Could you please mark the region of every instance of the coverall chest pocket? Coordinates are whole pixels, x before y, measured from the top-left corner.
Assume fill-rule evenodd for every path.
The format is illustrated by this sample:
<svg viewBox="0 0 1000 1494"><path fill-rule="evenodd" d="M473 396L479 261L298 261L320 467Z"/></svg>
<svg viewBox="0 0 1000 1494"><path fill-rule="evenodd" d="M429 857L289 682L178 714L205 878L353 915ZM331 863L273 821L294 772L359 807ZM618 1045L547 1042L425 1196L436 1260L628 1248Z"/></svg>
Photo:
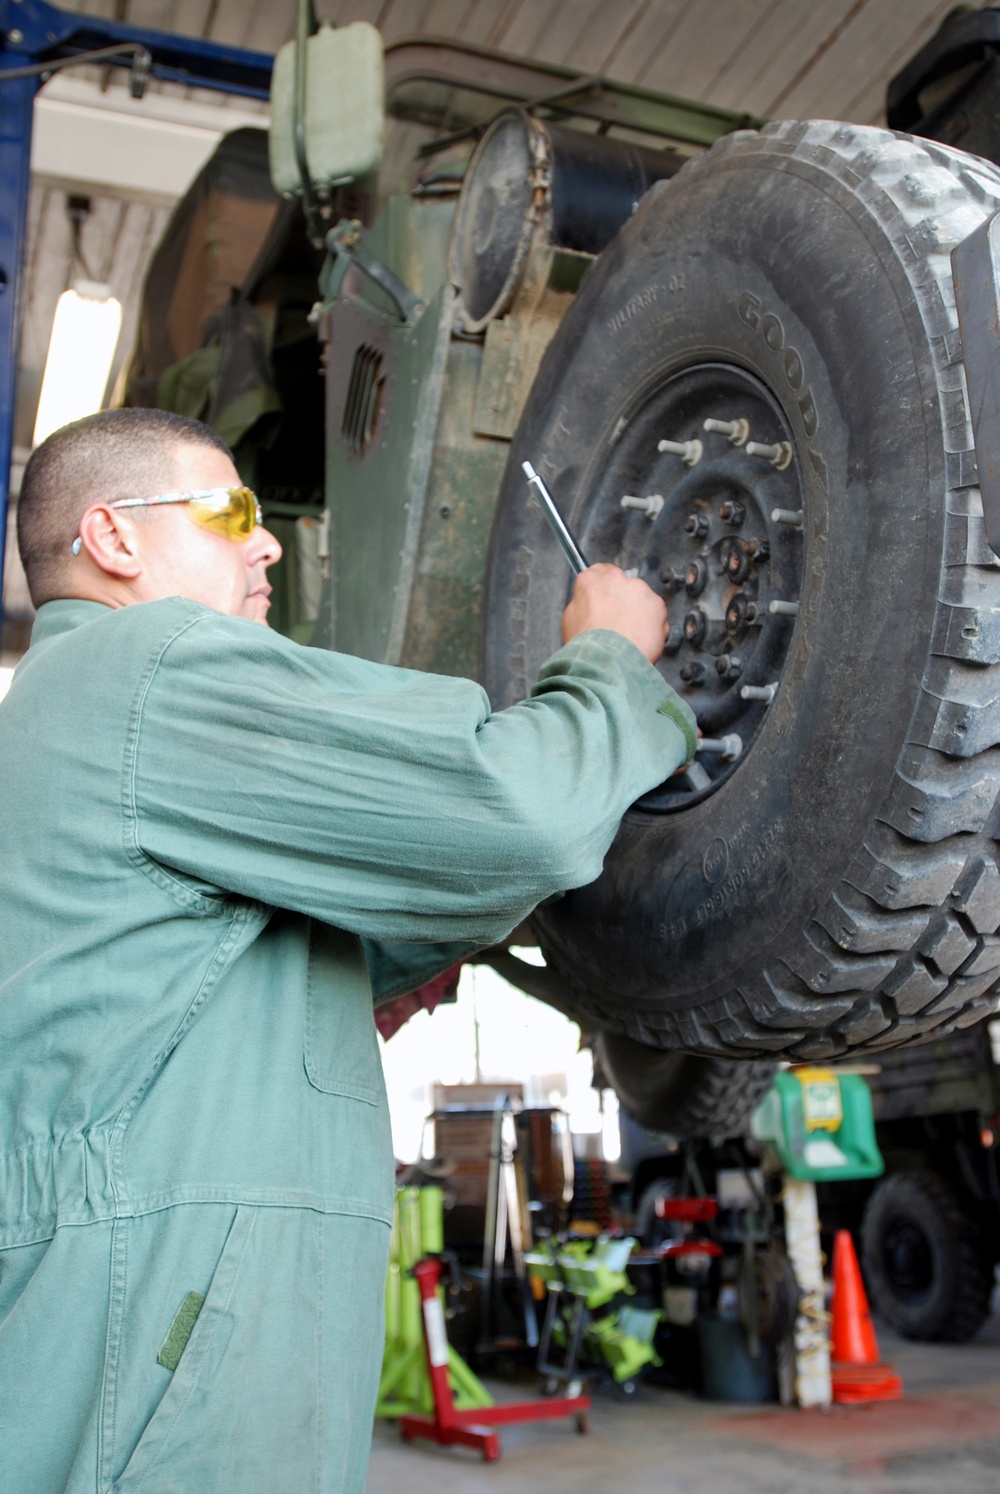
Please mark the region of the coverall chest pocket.
<svg viewBox="0 0 1000 1494"><path fill-rule="evenodd" d="M354 936L329 926L314 923L311 930L304 1045L305 1068L310 1083L318 1090L378 1105L383 1097L383 1085L369 981L362 946Z"/></svg>

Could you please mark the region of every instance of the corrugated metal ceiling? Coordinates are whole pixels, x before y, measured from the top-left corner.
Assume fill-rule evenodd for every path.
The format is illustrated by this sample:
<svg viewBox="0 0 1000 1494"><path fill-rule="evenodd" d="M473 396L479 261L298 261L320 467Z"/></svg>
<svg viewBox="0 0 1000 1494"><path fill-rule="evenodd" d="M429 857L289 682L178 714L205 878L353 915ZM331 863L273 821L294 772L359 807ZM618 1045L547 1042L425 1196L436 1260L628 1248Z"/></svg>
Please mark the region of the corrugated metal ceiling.
<svg viewBox="0 0 1000 1494"><path fill-rule="evenodd" d="M743 0L318 0L318 14L341 25L361 18L377 24L388 42L413 34L438 35L564 65L737 110L772 117L835 117L862 123L882 123L886 82L927 40L954 5L951 0ZM34 180L32 192L15 441L22 455L30 437L55 303L70 273L70 231L65 209L66 183L55 174ZM125 310L120 350L123 357L134 335L141 286L149 256L169 213L169 202L151 179L147 193L101 191L92 195L92 215L82 239L90 270L110 283ZM294 0L84 0L64 8L269 52L275 51L293 30ZM245 113L262 107L208 93L167 91L220 111L236 108ZM125 89L122 77L91 73L106 90ZM7 608L23 606L16 576L11 576Z"/></svg>

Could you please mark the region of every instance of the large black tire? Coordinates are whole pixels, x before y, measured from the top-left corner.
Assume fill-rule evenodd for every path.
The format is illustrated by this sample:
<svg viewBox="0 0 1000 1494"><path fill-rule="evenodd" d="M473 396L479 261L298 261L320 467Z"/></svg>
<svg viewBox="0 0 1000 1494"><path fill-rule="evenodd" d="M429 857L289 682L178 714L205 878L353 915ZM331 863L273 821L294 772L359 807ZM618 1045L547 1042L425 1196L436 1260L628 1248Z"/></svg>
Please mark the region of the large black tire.
<svg viewBox="0 0 1000 1494"><path fill-rule="evenodd" d="M751 1115L771 1085L775 1069L773 1064L707 1058L653 1048L618 1034L602 1033L595 1041L596 1058L627 1113L641 1126L685 1140L746 1135Z"/></svg>
<svg viewBox="0 0 1000 1494"><path fill-rule="evenodd" d="M673 640L659 667L698 709L707 736L738 730L745 748L737 762L705 757L705 772L667 783L627 815L598 881L540 909L533 923L548 963L593 1023L650 1044L713 1055L824 1058L969 1024L996 1008L1000 970L997 775L1000 764L1000 564L985 541L948 254L1000 201L1000 171L945 147L859 126L788 122L730 136L645 197L636 215L590 269L547 353L514 440L494 523L484 613L484 680L498 708L524 696L537 666L555 647L569 580L565 563L522 479L526 458L546 477L589 558L634 565L669 597ZM778 464L703 429L703 416L735 420L743 412ZM656 447L659 437L704 443L696 466ZM653 494L666 500L652 522L619 499ZM772 703L741 697L742 686L777 687ZM718 501L723 495L744 505L743 527ZM803 514L801 529L774 516L772 508ZM798 603L798 616L770 612L770 602Z"/></svg>
<svg viewBox="0 0 1000 1494"><path fill-rule="evenodd" d="M993 1282L992 1264L987 1255L976 1222L962 1209L949 1185L935 1173L914 1171L891 1174L879 1183L868 1201L861 1228L863 1266L872 1308L902 1335L915 1340L961 1342L971 1339L988 1315Z"/></svg>

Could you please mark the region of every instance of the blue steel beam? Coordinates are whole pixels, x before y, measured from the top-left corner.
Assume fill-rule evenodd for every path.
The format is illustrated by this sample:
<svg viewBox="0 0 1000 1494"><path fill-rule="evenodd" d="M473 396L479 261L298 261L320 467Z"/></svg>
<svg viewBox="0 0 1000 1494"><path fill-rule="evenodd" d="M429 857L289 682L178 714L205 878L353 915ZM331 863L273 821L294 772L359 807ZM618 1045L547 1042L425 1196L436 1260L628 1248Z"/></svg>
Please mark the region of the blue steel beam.
<svg viewBox="0 0 1000 1494"><path fill-rule="evenodd" d="M0 0L0 603L1 603L22 299L23 266L30 178L30 154L33 102L43 77L5 78L4 74L31 66L62 62L110 46L129 44L145 47L152 57L151 75L165 81L267 100L273 61L270 55L65 12L40 0ZM131 66L130 57L108 59L109 65Z"/></svg>
<svg viewBox="0 0 1000 1494"><path fill-rule="evenodd" d="M4 80L0 77L0 248L0 607L2 603L2 589L7 522L8 492L12 448L17 366L19 356L24 254L30 174L29 160L33 102L38 85L36 79Z"/></svg>

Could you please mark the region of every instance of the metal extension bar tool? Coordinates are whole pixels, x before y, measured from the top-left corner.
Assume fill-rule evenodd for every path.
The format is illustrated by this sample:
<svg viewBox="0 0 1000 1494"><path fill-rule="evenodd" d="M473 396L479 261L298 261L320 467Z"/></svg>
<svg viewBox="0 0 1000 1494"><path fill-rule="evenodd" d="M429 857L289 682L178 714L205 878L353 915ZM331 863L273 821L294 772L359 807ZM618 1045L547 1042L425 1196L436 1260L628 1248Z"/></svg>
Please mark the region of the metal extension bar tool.
<svg viewBox="0 0 1000 1494"><path fill-rule="evenodd" d="M535 470L530 462L524 460L522 467L530 486L534 487L538 496L543 510L571 566L577 574L588 568L588 563L579 548L573 536L561 516L542 478Z"/></svg>

